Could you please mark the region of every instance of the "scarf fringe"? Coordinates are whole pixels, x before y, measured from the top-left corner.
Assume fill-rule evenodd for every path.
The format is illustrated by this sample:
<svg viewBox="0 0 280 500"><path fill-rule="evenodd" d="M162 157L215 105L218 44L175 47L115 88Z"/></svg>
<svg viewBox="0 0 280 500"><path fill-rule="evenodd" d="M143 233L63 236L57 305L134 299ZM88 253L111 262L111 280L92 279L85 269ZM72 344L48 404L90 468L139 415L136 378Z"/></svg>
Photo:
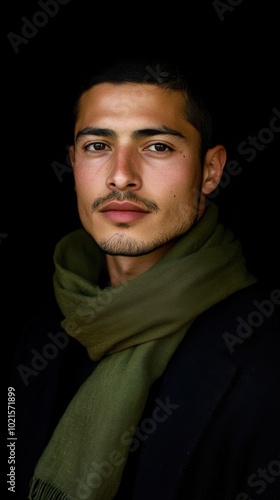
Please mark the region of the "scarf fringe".
<svg viewBox="0 0 280 500"><path fill-rule="evenodd" d="M73 497L63 492L56 487L51 485L47 483L43 480L36 477L36 476L32 478L30 485L30 491L28 499L31 500L74 500Z"/></svg>

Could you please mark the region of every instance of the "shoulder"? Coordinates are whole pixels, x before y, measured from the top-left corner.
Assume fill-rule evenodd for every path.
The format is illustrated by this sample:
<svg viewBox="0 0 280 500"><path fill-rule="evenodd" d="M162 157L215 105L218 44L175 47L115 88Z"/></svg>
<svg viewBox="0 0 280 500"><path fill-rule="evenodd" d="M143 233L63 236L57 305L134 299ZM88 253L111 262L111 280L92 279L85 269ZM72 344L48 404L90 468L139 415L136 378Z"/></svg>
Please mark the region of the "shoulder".
<svg viewBox="0 0 280 500"><path fill-rule="evenodd" d="M280 289L271 289L259 283L257 283L234 293L206 311L195 321L185 336L182 342L172 358L167 371L168 375L178 377L180 369L183 377L186 372L186 363L193 363L198 371L198 376L205 376L208 371L220 373L233 371L237 380L242 383L245 391L245 379L247 383L247 391L251 383L251 391L258 391L261 398L260 387L270 383L275 389L275 393L266 394L267 398L276 396L276 386L280 381L280 366L279 362L280 344Z"/></svg>
<svg viewBox="0 0 280 500"><path fill-rule="evenodd" d="M202 314L193 325L192 330L193 334L207 336L206 341L211 342L216 341L221 350L228 353L233 361L241 359L243 351L248 355L249 351L253 353L262 346L266 345L268 349L272 351L275 344L279 346L280 338L280 288L269 289L268 286L260 283L256 283L234 293Z"/></svg>

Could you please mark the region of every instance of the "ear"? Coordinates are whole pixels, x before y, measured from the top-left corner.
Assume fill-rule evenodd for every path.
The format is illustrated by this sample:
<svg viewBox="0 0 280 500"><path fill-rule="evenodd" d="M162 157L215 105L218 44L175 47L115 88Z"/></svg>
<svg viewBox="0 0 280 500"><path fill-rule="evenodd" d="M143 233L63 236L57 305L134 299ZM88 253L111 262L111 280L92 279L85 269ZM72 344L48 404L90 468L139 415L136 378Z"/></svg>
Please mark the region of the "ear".
<svg viewBox="0 0 280 500"><path fill-rule="evenodd" d="M203 171L202 190L201 188L202 193L206 195L210 193L215 190L219 183L221 178L226 161L226 151L225 147L221 145L217 145L207 151L204 162Z"/></svg>
<svg viewBox="0 0 280 500"><path fill-rule="evenodd" d="M72 168L74 167L74 163L75 153L74 145L70 145L69 150L69 156Z"/></svg>
<svg viewBox="0 0 280 500"><path fill-rule="evenodd" d="M74 168L75 162L75 150L74 145L70 145L69 150L69 156L72 168ZM74 182L74 190L76 193L76 188L75 181ZM75 180L75 177L74 178Z"/></svg>

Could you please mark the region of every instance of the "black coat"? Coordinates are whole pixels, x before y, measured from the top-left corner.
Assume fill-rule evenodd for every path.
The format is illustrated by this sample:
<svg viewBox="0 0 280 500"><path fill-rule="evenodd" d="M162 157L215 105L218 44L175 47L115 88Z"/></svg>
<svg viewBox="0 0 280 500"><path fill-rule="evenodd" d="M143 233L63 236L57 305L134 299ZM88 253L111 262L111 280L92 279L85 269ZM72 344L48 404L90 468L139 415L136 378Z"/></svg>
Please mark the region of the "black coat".
<svg viewBox="0 0 280 500"><path fill-rule="evenodd" d="M232 295L222 302L212 307L196 320L173 356L163 376L155 383L133 440L117 500L280 500L280 290L263 289L258 285L253 285ZM63 412L78 388L97 365L88 358L86 349L63 331L60 325L61 313L54 305L27 324L15 357L10 385L15 388L16 398L16 493L13 498L26 500L29 482L36 463Z"/></svg>

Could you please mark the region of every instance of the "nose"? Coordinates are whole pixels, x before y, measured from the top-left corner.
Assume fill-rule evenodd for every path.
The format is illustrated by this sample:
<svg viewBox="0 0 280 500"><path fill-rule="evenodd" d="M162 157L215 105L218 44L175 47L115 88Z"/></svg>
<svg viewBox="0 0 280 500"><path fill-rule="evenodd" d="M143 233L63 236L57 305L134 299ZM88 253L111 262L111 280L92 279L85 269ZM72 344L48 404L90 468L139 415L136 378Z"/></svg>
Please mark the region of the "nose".
<svg viewBox="0 0 280 500"><path fill-rule="evenodd" d="M116 152L112 160L112 166L106 182L108 188L113 190L117 190L124 191L128 189L131 190L139 190L142 184L139 166L137 169L137 161L135 157L131 151L127 149L122 149Z"/></svg>

